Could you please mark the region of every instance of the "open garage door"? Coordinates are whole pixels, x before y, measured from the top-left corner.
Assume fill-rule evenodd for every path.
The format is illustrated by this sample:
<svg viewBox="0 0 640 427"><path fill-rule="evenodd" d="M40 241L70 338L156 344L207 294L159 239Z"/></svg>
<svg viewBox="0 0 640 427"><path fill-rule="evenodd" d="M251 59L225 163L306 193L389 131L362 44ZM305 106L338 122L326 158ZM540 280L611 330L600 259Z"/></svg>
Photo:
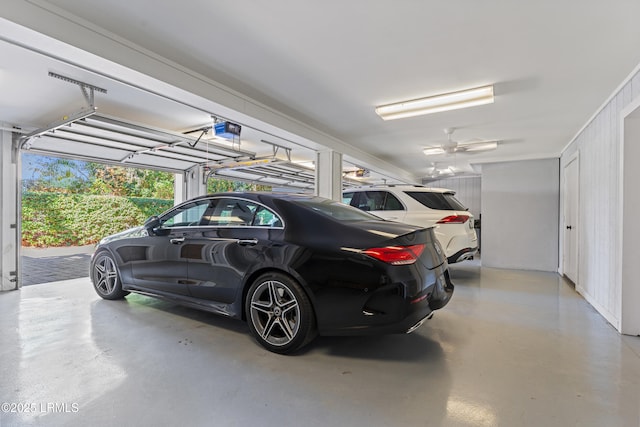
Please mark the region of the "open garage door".
<svg viewBox="0 0 640 427"><path fill-rule="evenodd" d="M94 92L107 93L105 89L49 71L48 76L79 86L87 106L43 128L34 130L20 137L20 149L34 153L57 157L63 157L136 168L146 168L181 173L199 166L207 173L269 185L312 190L315 174L313 169L292 162L291 153L293 148L291 144L268 142L257 129L244 129L245 133L249 130L250 140L240 138L243 126L210 116L210 124L197 126L177 132L98 113L94 101ZM258 150L248 150L241 146L242 141L248 142ZM316 153L312 150L306 149L308 157L313 158Z"/></svg>
<svg viewBox="0 0 640 427"><path fill-rule="evenodd" d="M196 166L203 166L209 176L305 191L313 191L315 183L315 170L307 163L298 163L291 160L291 148L261 140L269 154L261 154L229 145L209 139L210 128L198 128L187 133L178 133L95 113L85 117L53 124L47 128L35 131L22 137L22 149L33 153L131 167L156 169L177 173L181 173ZM361 181L344 176L344 186L361 185Z"/></svg>
<svg viewBox="0 0 640 427"><path fill-rule="evenodd" d="M73 158L132 167L152 168L176 172L187 170L196 165L255 158L256 153L224 146L218 143L154 128L103 115L96 114L47 130L34 137L26 138L22 148L36 153Z"/></svg>

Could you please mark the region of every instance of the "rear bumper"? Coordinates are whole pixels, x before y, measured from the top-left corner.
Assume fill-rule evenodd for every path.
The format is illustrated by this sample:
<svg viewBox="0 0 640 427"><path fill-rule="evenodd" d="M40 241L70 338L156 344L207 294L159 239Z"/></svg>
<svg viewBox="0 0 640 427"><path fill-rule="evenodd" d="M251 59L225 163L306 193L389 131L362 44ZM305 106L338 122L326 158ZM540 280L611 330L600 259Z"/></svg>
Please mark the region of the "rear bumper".
<svg viewBox="0 0 640 427"><path fill-rule="evenodd" d="M412 332L433 315L433 311L444 307L449 301L453 295L454 287L450 280L448 270L443 267L438 267L434 282L417 294L410 296L398 294L398 284L383 287L372 293L360 307L350 307L341 313L334 312L333 320L326 322L320 321L318 325L320 335L333 336L399 334Z"/></svg>
<svg viewBox="0 0 640 427"><path fill-rule="evenodd" d="M441 243L447 257L448 263L453 263L461 261L468 258L458 259L468 251L477 252L478 244L477 234L474 229L469 229L467 224L450 224L435 233Z"/></svg>
<svg viewBox="0 0 640 427"><path fill-rule="evenodd" d="M447 260L448 264L456 263L472 258L478 251L478 246L473 248L465 248L460 250L454 254L448 257Z"/></svg>
<svg viewBox="0 0 640 427"><path fill-rule="evenodd" d="M363 324L352 326L337 328L326 329L320 328L319 333L324 336L359 336L372 335L399 334L408 333L413 331L432 315L433 311L425 302L420 309L414 311L409 315L398 321L391 323L379 323Z"/></svg>

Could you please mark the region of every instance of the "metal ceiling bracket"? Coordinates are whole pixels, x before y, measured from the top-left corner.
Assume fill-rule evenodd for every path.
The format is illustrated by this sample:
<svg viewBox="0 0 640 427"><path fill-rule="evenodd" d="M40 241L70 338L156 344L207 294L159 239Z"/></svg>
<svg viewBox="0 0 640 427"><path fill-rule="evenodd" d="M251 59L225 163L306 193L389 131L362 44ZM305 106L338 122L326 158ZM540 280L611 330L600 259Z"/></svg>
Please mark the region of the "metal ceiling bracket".
<svg viewBox="0 0 640 427"><path fill-rule="evenodd" d="M48 74L51 77L56 78L69 83L74 84L79 86L85 100L89 106L89 108L97 109L95 106L94 99L95 101L94 92L96 91L107 94L107 90L90 84L67 77L50 71Z"/></svg>
<svg viewBox="0 0 640 427"><path fill-rule="evenodd" d="M287 147L262 139L261 142L271 145L273 149L273 157L276 158L278 153L279 149L283 149L285 152L286 157L288 162L291 162L291 153L292 149L288 147Z"/></svg>
<svg viewBox="0 0 640 427"><path fill-rule="evenodd" d="M43 135L49 132L53 132L57 129L66 125L70 125L74 122L88 117L96 113L94 92L96 91L107 94L107 90L99 87L64 76L50 71L48 74L51 77L59 79L69 83L78 85L88 106L75 113L70 115L66 115L60 120L54 122L44 128L38 129L21 137L19 143L21 149L28 150L31 148L34 139Z"/></svg>
<svg viewBox="0 0 640 427"><path fill-rule="evenodd" d="M201 133L196 140L191 144L190 142L188 145L193 148L196 146L203 136L209 132L209 128L203 128L202 130L201 128Z"/></svg>
<svg viewBox="0 0 640 427"><path fill-rule="evenodd" d="M91 100L93 100L93 92L96 91L107 94L107 90L87 83L58 74L50 71L48 74L51 77L59 79L69 83L79 85L83 91L83 92L87 89L89 89L91 94ZM84 99L87 99L86 95ZM91 101L90 104L94 104Z"/></svg>

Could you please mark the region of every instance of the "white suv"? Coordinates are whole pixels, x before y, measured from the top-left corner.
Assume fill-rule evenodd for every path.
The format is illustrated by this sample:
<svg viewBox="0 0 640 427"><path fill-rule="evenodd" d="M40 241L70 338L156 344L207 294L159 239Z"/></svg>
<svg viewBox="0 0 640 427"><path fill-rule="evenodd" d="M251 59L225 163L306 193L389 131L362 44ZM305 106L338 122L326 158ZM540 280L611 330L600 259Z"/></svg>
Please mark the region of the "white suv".
<svg viewBox="0 0 640 427"><path fill-rule="evenodd" d="M473 257L478 250L478 241L474 226L474 216L454 196L455 192L447 189L405 185L399 186L390 186L377 186L350 188L343 192L343 202L350 205L372 213L385 219L426 227L436 226L435 233L444 251L449 263L459 262Z"/></svg>

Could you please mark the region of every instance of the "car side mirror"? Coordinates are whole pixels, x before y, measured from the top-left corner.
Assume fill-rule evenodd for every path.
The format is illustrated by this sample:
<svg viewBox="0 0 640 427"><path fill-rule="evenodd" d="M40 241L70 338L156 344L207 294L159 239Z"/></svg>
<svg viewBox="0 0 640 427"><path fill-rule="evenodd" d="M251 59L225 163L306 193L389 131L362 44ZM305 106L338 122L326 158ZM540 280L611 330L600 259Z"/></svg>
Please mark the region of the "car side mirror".
<svg viewBox="0 0 640 427"><path fill-rule="evenodd" d="M143 226L147 231L150 235L165 236L170 234L171 229L162 227L162 223L158 216L152 216L146 220Z"/></svg>
<svg viewBox="0 0 640 427"><path fill-rule="evenodd" d="M151 234L156 234L156 232L158 228L161 224L159 217L154 215L147 219L144 223L144 228Z"/></svg>
<svg viewBox="0 0 640 427"><path fill-rule="evenodd" d="M154 216L149 217L144 223L144 227L147 229L152 229L157 227L161 224L160 223L159 217L154 215Z"/></svg>

